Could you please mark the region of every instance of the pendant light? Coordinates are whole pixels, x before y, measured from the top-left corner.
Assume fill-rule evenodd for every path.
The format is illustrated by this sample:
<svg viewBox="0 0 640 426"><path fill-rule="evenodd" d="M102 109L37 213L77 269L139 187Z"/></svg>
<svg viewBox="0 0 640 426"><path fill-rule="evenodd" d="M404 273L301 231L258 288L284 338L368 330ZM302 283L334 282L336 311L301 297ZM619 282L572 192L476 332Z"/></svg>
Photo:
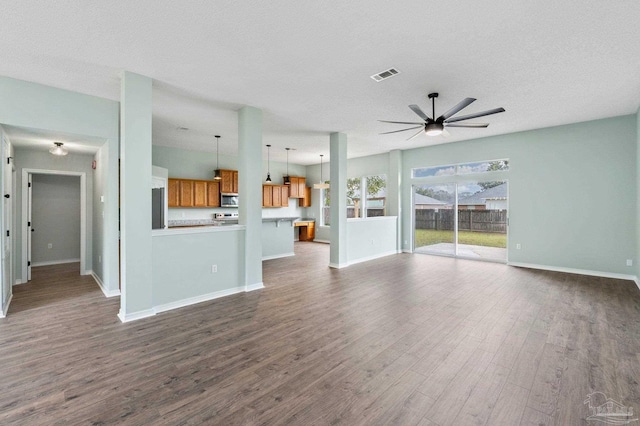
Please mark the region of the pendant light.
<svg viewBox="0 0 640 426"><path fill-rule="evenodd" d="M215 135L216 141L216 168L214 172L214 180L220 180L222 179L221 174L219 167L219 140L220 136L219 135Z"/></svg>
<svg viewBox="0 0 640 426"><path fill-rule="evenodd" d="M317 189L327 189L331 186L323 180L322 166L323 164L322 159L323 161L323 156L324 155L320 154L321 163L320 164L321 174L319 183L314 184L314 188Z"/></svg>
<svg viewBox="0 0 640 426"><path fill-rule="evenodd" d="M54 142L54 146L50 148L49 152L54 155L60 156L64 156L68 154L68 149L63 147L63 143L61 142Z"/></svg>
<svg viewBox="0 0 640 426"><path fill-rule="evenodd" d="M289 165L289 161L288 157L290 148L285 148L287 152L287 174L283 177L284 185L290 185L289 168L288 170Z"/></svg>
<svg viewBox="0 0 640 426"><path fill-rule="evenodd" d="M268 169L267 176L265 181L268 182L272 182L272 180L270 176L270 149L271 145L269 144L267 144L268 154Z"/></svg>

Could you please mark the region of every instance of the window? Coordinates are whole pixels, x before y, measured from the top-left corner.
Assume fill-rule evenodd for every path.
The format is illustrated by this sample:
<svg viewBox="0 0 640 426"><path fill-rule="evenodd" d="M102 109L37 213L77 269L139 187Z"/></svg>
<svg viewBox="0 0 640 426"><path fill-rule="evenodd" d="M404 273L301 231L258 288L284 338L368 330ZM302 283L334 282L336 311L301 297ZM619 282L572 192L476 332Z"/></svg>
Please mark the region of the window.
<svg viewBox="0 0 640 426"><path fill-rule="evenodd" d="M365 177L364 179L367 190L366 198L365 211L364 217L386 216L386 175L376 175Z"/></svg>
<svg viewBox="0 0 640 426"><path fill-rule="evenodd" d="M322 211L321 218L321 222L320 226L330 226L330 187L325 189L321 189ZM330 184L329 179L324 183Z"/></svg>
<svg viewBox="0 0 640 426"><path fill-rule="evenodd" d="M347 178L347 185L346 203L347 207L347 218L356 218L369 217L386 216L386 192L387 180L386 175L375 175L358 178ZM321 190L322 209L321 216L321 226L330 226L330 188ZM366 188L366 197L363 205L362 194L362 187ZM330 183L328 180L324 182Z"/></svg>
<svg viewBox="0 0 640 426"><path fill-rule="evenodd" d="M412 178L434 177L458 175L474 174L498 171L509 171L509 161L504 159L501 160L495 160L470 163L462 163L454 165L449 165L432 167L418 168L412 169Z"/></svg>

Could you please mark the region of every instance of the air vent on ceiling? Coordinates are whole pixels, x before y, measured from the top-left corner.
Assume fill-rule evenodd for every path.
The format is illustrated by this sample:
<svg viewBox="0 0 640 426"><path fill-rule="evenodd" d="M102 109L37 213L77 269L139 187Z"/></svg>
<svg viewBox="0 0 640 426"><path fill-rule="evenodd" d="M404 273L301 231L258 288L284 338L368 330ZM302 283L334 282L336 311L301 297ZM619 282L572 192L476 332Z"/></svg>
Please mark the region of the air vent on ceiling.
<svg viewBox="0 0 640 426"><path fill-rule="evenodd" d="M377 82L379 82L386 79L398 74L399 72L398 70L394 68L390 68L390 69L384 71L377 74L372 75L371 78L375 80Z"/></svg>

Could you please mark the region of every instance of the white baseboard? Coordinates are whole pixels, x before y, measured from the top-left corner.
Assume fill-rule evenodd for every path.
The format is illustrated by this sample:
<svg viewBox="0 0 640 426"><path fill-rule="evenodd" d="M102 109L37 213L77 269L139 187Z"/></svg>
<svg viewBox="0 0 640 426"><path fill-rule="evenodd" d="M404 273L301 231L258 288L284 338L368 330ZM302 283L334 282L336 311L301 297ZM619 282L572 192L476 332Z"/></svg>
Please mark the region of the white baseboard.
<svg viewBox="0 0 640 426"><path fill-rule="evenodd" d="M401 252L403 253L407 253L412 254L413 252L412 250L408 249L402 249Z"/></svg>
<svg viewBox="0 0 640 426"><path fill-rule="evenodd" d="M245 292L255 291L256 290L263 289L264 287L263 281L259 283L251 284L250 285L246 285L245 290Z"/></svg>
<svg viewBox="0 0 640 426"><path fill-rule="evenodd" d="M90 274L99 286L104 295L108 298L118 296L120 296L120 290L107 290L100 278L92 271L90 271Z"/></svg>
<svg viewBox="0 0 640 426"><path fill-rule="evenodd" d="M328 240L318 239L314 239L313 242L323 243L326 244L330 244L330 241Z"/></svg>
<svg viewBox="0 0 640 426"><path fill-rule="evenodd" d="M543 270L576 274L590 276L618 279L635 281L638 285L637 277L634 275L615 273L580 269L544 265L515 262L507 262L509 266Z"/></svg>
<svg viewBox="0 0 640 426"><path fill-rule="evenodd" d="M124 323L133 321L153 316L155 315L154 309L147 309L149 310L140 311L129 314L125 314L121 309L118 314L118 318Z"/></svg>
<svg viewBox="0 0 640 426"><path fill-rule="evenodd" d="M637 276L636 277L634 280L634 281L636 284L639 290L640 288L640 282Z"/></svg>
<svg viewBox="0 0 640 426"><path fill-rule="evenodd" d="M36 262L32 263L32 267L46 266L53 265L71 263L79 263L80 259L78 258L76 259L68 259L52 261L40 262Z"/></svg>
<svg viewBox="0 0 640 426"><path fill-rule="evenodd" d="M12 301L13 293L11 293L6 303L6 306L4 307L4 311L0 310L0 318L5 318L7 314L11 301Z"/></svg>
<svg viewBox="0 0 640 426"><path fill-rule="evenodd" d="M348 261L347 266L369 261L384 257L391 255L395 255L398 254L396 250L392 250L392 251L385 252L357 259L350 261Z"/></svg>
<svg viewBox="0 0 640 426"><path fill-rule="evenodd" d="M14 285L17 285L24 284L21 279L16 279Z"/></svg>
<svg viewBox="0 0 640 426"><path fill-rule="evenodd" d="M349 266L349 263L347 262L339 264L333 263L329 263L329 267L331 268L338 269L344 268Z"/></svg>
<svg viewBox="0 0 640 426"><path fill-rule="evenodd" d="M262 261L275 259L287 257L295 256L295 253L291 252L292 253L288 253L276 255L266 256L262 257Z"/></svg>

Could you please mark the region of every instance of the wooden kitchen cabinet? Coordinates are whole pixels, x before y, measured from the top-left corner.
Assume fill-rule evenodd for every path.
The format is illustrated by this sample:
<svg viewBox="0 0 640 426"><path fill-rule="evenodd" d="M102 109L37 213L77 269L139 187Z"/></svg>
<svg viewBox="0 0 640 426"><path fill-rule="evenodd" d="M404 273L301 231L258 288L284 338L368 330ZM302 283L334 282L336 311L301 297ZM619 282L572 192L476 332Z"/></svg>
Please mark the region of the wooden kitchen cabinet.
<svg viewBox="0 0 640 426"><path fill-rule="evenodd" d="M179 207L194 207L194 182L191 180L179 180L178 186L179 190Z"/></svg>
<svg viewBox="0 0 640 426"><path fill-rule="evenodd" d="M302 198L305 196L306 178L302 177L290 176L289 194L289 198Z"/></svg>
<svg viewBox="0 0 640 426"><path fill-rule="evenodd" d="M289 189L290 187L289 197L294 198L298 198L298 182L299 178L294 176L290 176L289 178L290 182Z"/></svg>
<svg viewBox="0 0 640 426"><path fill-rule="evenodd" d="M196 180L190 179L168 178L168 207L220 207L220 196L219 183L216 181Z"/></svg>
<svg viewBox="0 0 640 426"><path fill-rule="evenodd" d="M311 205L311 187L305 187L304 192L305 196L300 199L299 203L299 207L310 207Z"/></svg>
<svg viewBox="0 0 640 426"><path fill-rule="evenodd" d="M232 170L225 170L221 169L220 172L221 176L220 187L220 192L225 193L238 193L238 171Z"/></svg>
<svg viewBox="0 0 640 426"><path fill-rule="evenodd" d="M285 185L263 185L263 207L288 207L289 197L289 187Z"/></svg>
<svg viewBox="0 0 640 426"><path fill-rule="evenodd" d="M207 196L208 198L207 189L207 181L193 181L193 187L194 197L193 195L194 203L194 207L207 207Z"/></svg>
<svg viewBox="0 0 640 426"><path fill-rule="evenodd" d="M294 225L299 229L299 241L313 241L315 237L315 222L309 221L311 222L298 222Z"/></svg>
<svg viewBox="0 0 640 426"><path fill-rule="evenodd" d="M280 206L283 207L288 207L289 193L290 188L288 186L284 185L280 187L281 193L281 201Z"/></svg>
<svg viewBox="0 0 640 426"><path fill-rule="evenodd" d="M207 207L220 207L220 187L219 182L215 181L207 181Z"/></svg>
<svg viewBox="0 0 640 426"><path fill-rule="evenodd" d="M168 207L179 207L179 180L170 178L168 180Z"/></svg>

